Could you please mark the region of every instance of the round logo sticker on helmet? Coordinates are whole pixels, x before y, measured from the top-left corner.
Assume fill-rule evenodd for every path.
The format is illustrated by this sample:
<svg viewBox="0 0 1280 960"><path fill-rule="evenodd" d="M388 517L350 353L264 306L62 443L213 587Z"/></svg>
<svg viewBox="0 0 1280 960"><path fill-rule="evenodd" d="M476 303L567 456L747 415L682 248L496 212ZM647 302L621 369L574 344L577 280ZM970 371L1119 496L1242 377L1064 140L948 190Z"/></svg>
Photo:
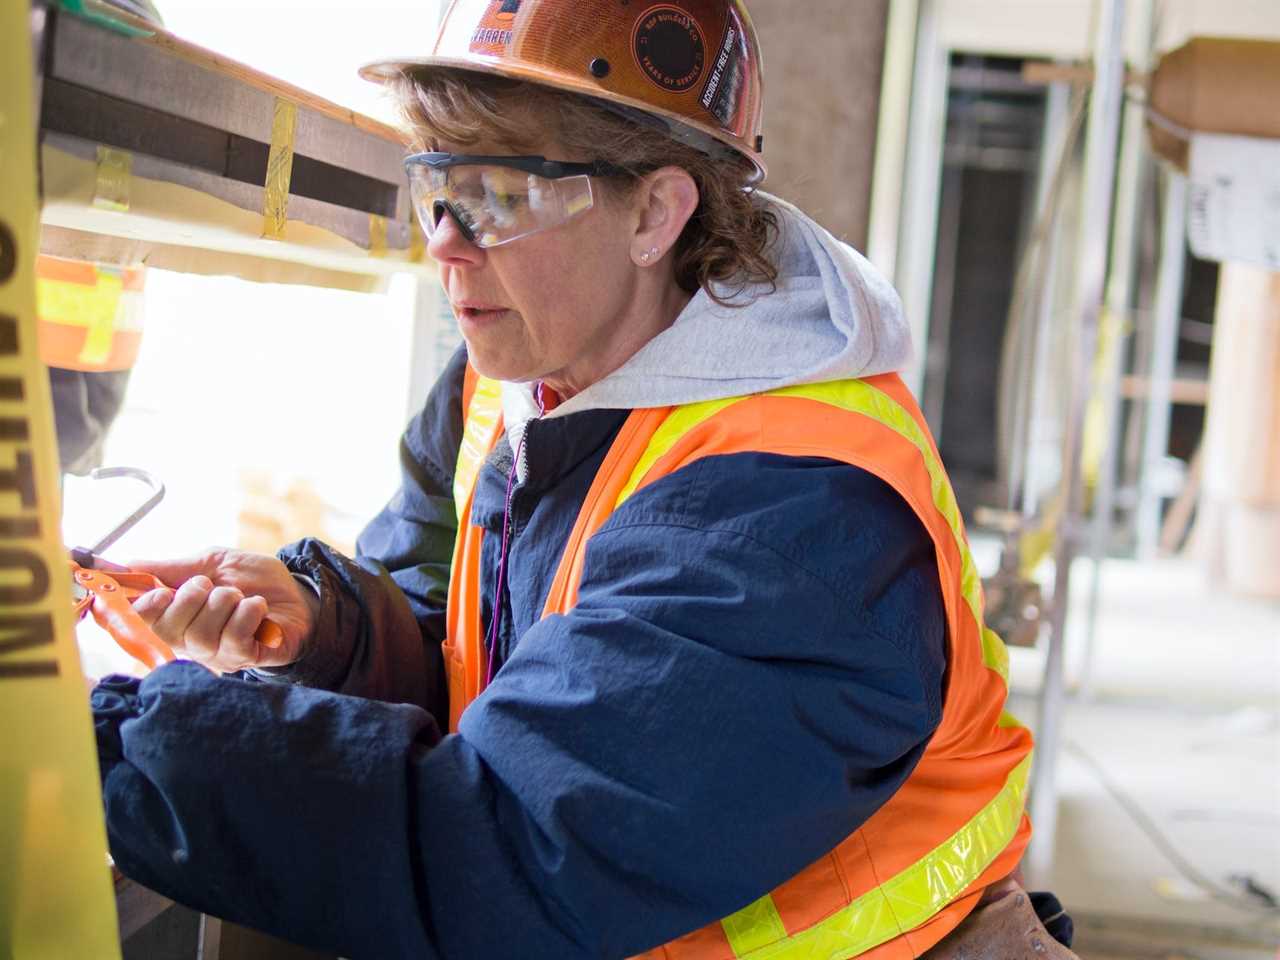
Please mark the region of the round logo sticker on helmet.
<svg viewBox="0 0 1280 960"><path fill-rule="evenodd" d="M688 91L696 85L702 77L706 66L706 53L704 36L698 22L678 7L666 4L649 7L638 19L633 32L633 51L637 64L648 79L661 89L676 93Z"/></svg>

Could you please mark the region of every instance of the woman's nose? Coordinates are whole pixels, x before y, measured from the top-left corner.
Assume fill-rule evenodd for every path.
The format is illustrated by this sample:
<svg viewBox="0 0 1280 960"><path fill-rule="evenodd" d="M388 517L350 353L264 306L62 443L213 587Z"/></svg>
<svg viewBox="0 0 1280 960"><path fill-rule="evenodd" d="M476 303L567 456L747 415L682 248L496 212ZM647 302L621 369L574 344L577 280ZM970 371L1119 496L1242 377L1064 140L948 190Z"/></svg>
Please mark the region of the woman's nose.
<svg viewBox="0 0 1280 960"><path fill-rule="evenodd" d="M439 211L439 217L434 230L428 241L427 248L428 255L439 263L446 263L453 266L476 265L484 256L484 250L468 240L453 214L446 206Z"/></svg>

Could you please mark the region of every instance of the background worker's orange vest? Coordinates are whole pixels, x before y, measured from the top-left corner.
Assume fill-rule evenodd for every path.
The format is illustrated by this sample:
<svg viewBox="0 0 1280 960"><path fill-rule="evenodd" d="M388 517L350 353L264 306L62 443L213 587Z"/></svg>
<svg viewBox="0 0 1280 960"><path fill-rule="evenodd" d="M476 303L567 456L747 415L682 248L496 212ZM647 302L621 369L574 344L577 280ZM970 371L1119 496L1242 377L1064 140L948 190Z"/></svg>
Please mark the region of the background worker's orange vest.
<svg viewBox="0 0 1280 960"><path fill-rule="evenodd" d="M897 375L794 387L760 395L668 408L632 411L602 463L569 538L543 614L565 614L575 606L588 541L621 503L641 488L704 456L745 452L824 457L857 466L885 480L908 503L929 532L935 546L948 626L948 668L942 721L913 773L888 802L834 850L770 893L732 915L645 954L654 960L778 960L861 957L888 960L918 957L950 932L974 907L985 888L1015 870L1031 834L1024 803L1032 746L1030 732L1004 711L1007 689L1007 652L1001 640L983 625L981 584L969 550L955 498L921 412ZM456 731L461 714L482 690L488 664L479 610L481 529L468 523L478 468L501 432L497 384L478 379L468 367L464 399L466 418L454 489L460 523L451 576L445 661L449 681L451 730Z"/></svg>
<svg viewBox="0 0 1280 960"><path fill-rule="evenodd" d="M138 356L142 335L142 296L146 267L118 268L43 255L36 260L38 332L40 358L48 367L91 372L119 371L132 368Z"/></svg>

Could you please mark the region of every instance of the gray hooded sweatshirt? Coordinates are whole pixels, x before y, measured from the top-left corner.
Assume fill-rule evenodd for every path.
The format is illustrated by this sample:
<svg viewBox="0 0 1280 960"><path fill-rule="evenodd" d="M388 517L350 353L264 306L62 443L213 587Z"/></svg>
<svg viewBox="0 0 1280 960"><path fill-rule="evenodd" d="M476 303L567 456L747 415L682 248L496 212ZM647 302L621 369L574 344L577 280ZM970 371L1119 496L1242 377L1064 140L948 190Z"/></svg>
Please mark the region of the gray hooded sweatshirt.
<svg viewBox="0 0 1280 960"><path fill-rule="evenodd" d="M744 306L722 307L700 289L671 327L651 340L618 369L556 408L547 416L558 417L593 409L631 409L677 405L758 393L795 385L865 377L903 369L912 359L910 332L896 291L868 260L789 203L763 193L777 217L780 232L773 252L780 271L775 294L756 286L739 295ZM503 384L504 419L512 449L518 449L527 421L539 413L531 383Z"/></svg>

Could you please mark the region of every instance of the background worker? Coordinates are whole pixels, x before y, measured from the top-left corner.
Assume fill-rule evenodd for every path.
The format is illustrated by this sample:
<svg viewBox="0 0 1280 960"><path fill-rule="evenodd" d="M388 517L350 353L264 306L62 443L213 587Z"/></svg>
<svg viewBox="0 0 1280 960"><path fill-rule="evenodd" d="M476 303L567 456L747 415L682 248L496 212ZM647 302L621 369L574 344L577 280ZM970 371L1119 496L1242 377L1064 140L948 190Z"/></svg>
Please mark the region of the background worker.
<svg viewBox="0 0 1280 960"><path fill-rule="evenodd" d="M406 161L418 211L466 342L403 437L403 486L361 536L356 559L306 540L271 558L227 551L145 566L177 589L147 595L138 608L163 638L229 677L179 662L139 680L107 679L93 695L112 853L125 874L199 909L349 957L724 957L749 956L907 957L972 944L974 918L997 916L1023 949L1049 956L1052 943L1012 877L1030 832L1022 811L1031 735L1004 711L1003 645L982 627L980 598L954 501L920 414L894 372L908 360L908 330L894 293L863 259L793 207L759 193L761 80L757 44L744 8L731 0L685 0L646 8L596 0L457 1L430 57L371 70L394 85L419 150ZM260 650L251 637L268 607L287 635L279 651Z"/></svg>
<svg viewBox="0 0 1280 960"><path fill-rule="evenodd" d="M40 255L36 262L38 341L42 361L48 366L61 472L85 476L102 464L105 438L123 408L128 382L140 349L143 326L143 292L147 268L143 264L106 264L62 256ZM108 0L94 14L108 18L113 7L163 27L163 19L152 0Z"/></svg>

